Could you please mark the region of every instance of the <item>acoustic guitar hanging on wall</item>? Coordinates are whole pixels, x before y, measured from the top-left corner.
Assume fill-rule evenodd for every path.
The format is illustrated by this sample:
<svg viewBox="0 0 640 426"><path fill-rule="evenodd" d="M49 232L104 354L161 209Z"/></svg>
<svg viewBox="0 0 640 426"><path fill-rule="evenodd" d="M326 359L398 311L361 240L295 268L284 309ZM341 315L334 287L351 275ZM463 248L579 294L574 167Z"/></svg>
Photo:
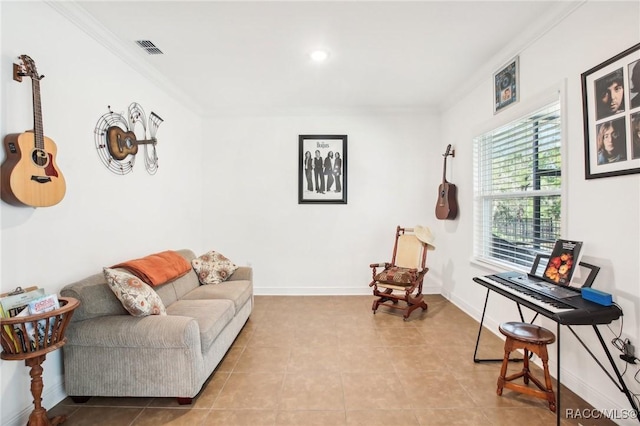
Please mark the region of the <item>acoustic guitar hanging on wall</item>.
<svg viewBox="0 0 640 426"><path fill-rule="evenodd" d="M438 193L438 199L435 210L436 217L441 220L450 219L456 219L458 209L456 197L456 186L446 180L446 171L447 157L450 156L455 157L455 150L451 150L451 143L446 147L446 152L443 154L444 158L442 182L439 186Z"/></svg>
<svg viewBox="0 0 640 426"><path fill-rule="evenodd" d="M21 65L14 64L14 80L21 82L24 76L30 77L32 82L34 129L20 134L10 134L5 137L4 142L6 157L0 169L1 173L1 198L7 203L18 206L44 207L53 206L62 200L66 191L66 182L56 163L57 148L54 141L44 135L43 131L41 101L40 96L40 81L45 75L39 76L34 61L28 55L20 55Z"/></svg>

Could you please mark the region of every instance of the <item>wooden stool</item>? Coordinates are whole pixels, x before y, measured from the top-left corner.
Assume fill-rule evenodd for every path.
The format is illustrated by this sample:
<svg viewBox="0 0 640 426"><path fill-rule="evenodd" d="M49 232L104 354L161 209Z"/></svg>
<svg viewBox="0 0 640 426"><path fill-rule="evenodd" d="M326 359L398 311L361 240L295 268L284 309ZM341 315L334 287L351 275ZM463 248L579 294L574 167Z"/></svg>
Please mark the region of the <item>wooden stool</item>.
<svg viewBox="0 0 640 426"><path fill-rule="evenodd" d="M548 358L547 345L555 342L555 336L551 331L536 325L518 322L506 322L499 326L500 332L506 336L504 357L499 378L497 382L497 394L501 396L504 387L528 395L548 400L550 411L556 412L556 402L548 367ZM524 349L523 368L521 372L505 377L511 352L518 349ZM537 354L542 359L546 387L538 379L531 375L529 368L529 352ZM524 378L525 385L510 382L521 377ZM530 379L540 390L526 386Z"/></svg>

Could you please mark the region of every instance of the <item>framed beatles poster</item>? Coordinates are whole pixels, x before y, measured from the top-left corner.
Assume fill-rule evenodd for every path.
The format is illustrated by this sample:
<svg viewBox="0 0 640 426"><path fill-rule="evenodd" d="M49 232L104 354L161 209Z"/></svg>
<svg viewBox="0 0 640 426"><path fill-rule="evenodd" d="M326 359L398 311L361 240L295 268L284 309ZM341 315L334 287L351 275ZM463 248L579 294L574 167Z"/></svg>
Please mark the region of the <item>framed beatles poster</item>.
<svg viewBox="0 0 640 426"><path fill-rule="evenodd" d="M347 204L347 135L299 135L299 166L298 189L298 204Z"/></svg>
<svg viewBox="0 0 640 426"><path fill-rule="evenodd" d="M585 178L590 179L640 173L640 43L581 74L582 84L585 161Z"/></svg>
<svg viewBox="0 0 640 426"><path fill-rule="evenodd" d="M519 57L516 57L494 74L493 78L494 84L494 114L495 114L507 107L518 102L519 98Z"/></svg>

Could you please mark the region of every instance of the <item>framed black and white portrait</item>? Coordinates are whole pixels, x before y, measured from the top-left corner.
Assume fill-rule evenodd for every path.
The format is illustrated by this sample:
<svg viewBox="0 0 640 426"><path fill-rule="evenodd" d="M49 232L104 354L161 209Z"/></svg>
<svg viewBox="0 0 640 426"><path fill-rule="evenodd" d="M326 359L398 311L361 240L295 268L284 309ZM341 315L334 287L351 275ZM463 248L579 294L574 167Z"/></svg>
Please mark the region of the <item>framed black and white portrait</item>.
<svg viewBox="0 0 640 426"><path fill-rule="evenodd" d="M299 135L299 161L298 204L347 204L347 135Z"/></svg>
<svg viewBox="0 0 640 426"><path fill-rule="evenodd" d="M640 45L639 43L587 71L582 74L583 118L585 157L585 178L590 179L640 173Z"/></svg>

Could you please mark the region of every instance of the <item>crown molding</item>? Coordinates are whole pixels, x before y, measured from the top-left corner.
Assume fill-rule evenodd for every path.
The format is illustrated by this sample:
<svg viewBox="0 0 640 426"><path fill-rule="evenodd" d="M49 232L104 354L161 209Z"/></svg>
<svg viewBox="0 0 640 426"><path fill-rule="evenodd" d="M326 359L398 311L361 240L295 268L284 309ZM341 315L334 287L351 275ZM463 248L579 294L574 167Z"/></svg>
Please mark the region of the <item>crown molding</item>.
<svg viewBox="0 0 640 426"><path fill-rule="evenodd" d="M323 108L292 107L282 108L274 107L256 108L206 109L165 77L144 59L143 53L133 43L124 43L118 37L105 27L75 1L44 0L46 4L87 34L133 69L190 110L202 116L278 115L305 115L309 113L327 115L333 115L340 113L352 115L367 114L390 114L402 112L444 113L450 106L432 108L390 107L353 107ZM587 2L587 0L554 2L546 14L533 22L531 26L524 28L519 37L512 40L496 54L490 58L453 93L453 99L460 99L477 87L483 85L499 66L518 55L559 24L576 10Z"/></svg>
<svg viewBox="0 0 640 426"><path fill-rule="evenodd" d="M531 25L525 28L518 37L513 39L507 44L496 54L487 60L484 65L478 68L474 74L452 94L452 99L461 99L469 92L482 85L503 65L523 52L550 31L557 26L580 7L587 3L588 0L580 0L578 1L561 1L553 2L553 6L549 8L546 14L532 22ZM440 112L444 112L451 106L444 106Z"/></svg>
<svg viewBox="0 0 640 426"><path fill-rule="evenodd" d="M95 40L101 45L132 68L132 69L157 86L165 93L195 113L202 115L204 109L182 90L175 85L144 59L143 52L138 49L134 43L124 43L113 33L98 21L76 2L72 1L65 1L45 0L46 4L77 27Z"/></svg>
<svg viewBox="0 0 640 426"><path fill-rule="evenodd" d="M307 116L323 116L327 117L336 116L391 116L395 115L410 116L423 116L437 115L439 112L437 108L416 106L417 107L385 107L363 106L329 106L325 107L321 106L300 107L231 107L207 109L203 112L203 116L208 118L221 117L245 117L250 116L255 117L298 116L302 117Z"/></svg>

